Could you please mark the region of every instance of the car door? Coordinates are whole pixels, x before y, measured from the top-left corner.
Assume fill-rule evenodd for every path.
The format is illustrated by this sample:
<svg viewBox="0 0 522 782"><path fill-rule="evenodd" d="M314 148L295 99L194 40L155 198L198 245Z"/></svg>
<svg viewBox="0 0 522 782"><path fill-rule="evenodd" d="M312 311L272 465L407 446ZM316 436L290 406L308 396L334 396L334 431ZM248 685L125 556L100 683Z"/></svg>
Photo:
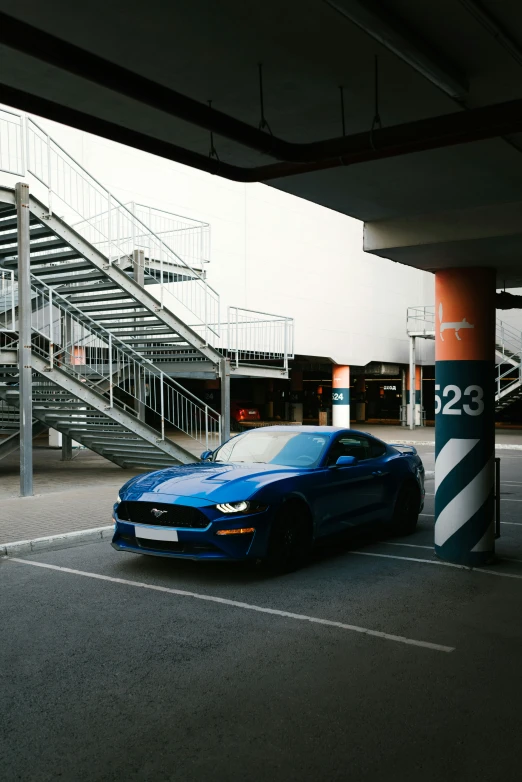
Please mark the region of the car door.
<svg viewBox="0 0 522 782"><path fill-rule="evenodd" d="M374 474L375 463L371 458L370 442L368 438L347 432L338 436L330 446L322 472L321 491L317 493L315 510L319 534L328 534L361 523L372 511L377 502L378 489L378 476ZM358 460L356 464L347 466L335 466L339 456L354 456Z"/></svg>

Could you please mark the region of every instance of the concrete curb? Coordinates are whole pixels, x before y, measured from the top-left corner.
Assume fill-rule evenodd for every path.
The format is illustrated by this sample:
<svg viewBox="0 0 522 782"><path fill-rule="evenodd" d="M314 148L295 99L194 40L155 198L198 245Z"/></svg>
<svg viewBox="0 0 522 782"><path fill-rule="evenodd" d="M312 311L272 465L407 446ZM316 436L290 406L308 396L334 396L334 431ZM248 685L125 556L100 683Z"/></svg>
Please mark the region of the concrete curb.
<svg viewBox="0 0 522 782"><path fill-rule="evenodd" d="M66 548L72 546L95 541L111 539L115 528L112 526L108 526L76 531L51 536L13 542L12 543L0 544L0 556L18 556L24 554L35 553L41 551Z"/></svg>
<svg viewBox="0 0 522 782"><path fill-rule="evenodd" d="M426 446L431 446L435 447L435 441L394 440L393 442L399 445ZM509 444L495 443L495 450L511 450L522 451L522 444Z"/></svg>

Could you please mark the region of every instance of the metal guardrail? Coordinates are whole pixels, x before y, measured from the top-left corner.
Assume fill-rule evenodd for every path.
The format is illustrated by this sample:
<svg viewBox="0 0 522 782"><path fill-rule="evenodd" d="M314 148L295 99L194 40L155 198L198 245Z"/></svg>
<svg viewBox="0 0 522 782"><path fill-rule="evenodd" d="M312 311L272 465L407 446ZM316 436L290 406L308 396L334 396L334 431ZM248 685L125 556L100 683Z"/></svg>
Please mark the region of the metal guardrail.
<svg viewBox="0 0 522 782"><path fill-rule="evenodd" d="M516 329L497 318L496 323L495 339L496 351L500 359L496 364L495 389L497 402L522 385L522 332ZM434 339L436 326L435 306L418 306L407 308L407 331L410 336L424 336Z"/></svg>
<svg viewBox="0 0 522 782"><path fill-rule="evenodd" d="M182 258L193 268L201 268L210 261L210 225L204 222L185 217L156 208L142 204L132 202L125 205L141 222L145 224L177 255ZM148 236L136 237L137 246L150 255L152 249L149 245Z"/></svg>
<svg viewBox="0 0 522 782"><path fill-rule="evenodd" d="M15 175L34 177L38 186L46 188L49 212L57 211L88 241L99 249L108 259L108 264L135 263L134 249L144 250L140 257L150 281L158 284L150 287L161 305L173 310L185 323L189 323L213 347L230 356L234 364L279 361L286 370L293 355L294 322L292 318L235 307L229 307L228 321L222 329L219 295L206 281L197 268L208 262L210 255L210 225L140 204L123 204L66 151L30 117L0 109L0 169Z"/></svg>
<svg viewBox="0 0 522 782"><path fill-rule="evenodd" d="M109 407L118 406L139 419L140 410L149 409L159 416L159 436L164 441L166 427L174 428L208 448L215 448L221 441L220 414L138 354L130 347L75 307L54 290L32 276L32 289L36 297L32 314L33 350L48 361L50 369L55 366L79 379L89 387L107 398Z"/></svg>

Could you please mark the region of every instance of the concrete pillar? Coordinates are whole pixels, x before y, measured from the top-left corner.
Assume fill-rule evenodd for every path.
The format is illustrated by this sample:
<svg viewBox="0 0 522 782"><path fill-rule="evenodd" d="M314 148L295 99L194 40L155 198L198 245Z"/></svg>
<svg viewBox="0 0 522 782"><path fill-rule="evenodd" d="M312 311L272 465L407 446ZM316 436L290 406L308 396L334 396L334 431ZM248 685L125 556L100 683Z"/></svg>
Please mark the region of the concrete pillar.
<svg viewBox="0 0 522 782"><path fill-rule="evenodd" d="M407 426L408 395L407 386L408 379L408 374L407 370L403 368L401 371L402 397L401 414L401 426Z"/></svg>
<svg viewBox="0 0 522 782"><path fill-rule="evenodd" d="M29 185L18 182L15 188L17 219L18 267L19 325L19 398L20 420L20 496L33 496L33 458L32 435L32 346L30 259L30 230Z"/></svg>
<svg viewBox="0 0 522 782"><path fill-rule="evenodd" d="M61 444L62 448L62 452L61 461L68 461L72 460L72 452L73 442L72 438L66 435L63 435Z"/></svg>
<svg viewBox="0 0 522 782"><path fill-rule="evenodd" d="M350 427L350 370L349 366L334 365L332 376L332 425L348 428Z"/></svg>
<svg viewBox="0 0 522 782"><path fill-rule="evenodd" d="M486 564L494 555L494 410L495 314L495 270L480 268L442 270L436 273L436 329L435 420L436 459L435 472L435 550L441 559L468 566Z"/></svg>

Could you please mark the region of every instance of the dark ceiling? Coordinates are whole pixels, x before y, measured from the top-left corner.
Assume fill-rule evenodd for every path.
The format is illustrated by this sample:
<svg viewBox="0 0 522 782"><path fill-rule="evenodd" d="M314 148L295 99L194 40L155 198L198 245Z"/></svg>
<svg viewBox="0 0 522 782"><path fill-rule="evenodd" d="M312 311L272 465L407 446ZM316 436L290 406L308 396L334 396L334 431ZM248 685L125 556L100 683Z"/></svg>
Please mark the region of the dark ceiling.
<svg viewBox="0 0 522 782"><path fill-rule="evenodd" d="M60 0L32 1L0 0L0 11L107 60L107 81L99 77L96 83L51 63L53 46L35 59L35 47L13 46L0 23L0 83L27 94L23 99L7 100L0 86L0 101L62 120L51 104L45 109L28 105L27 93L83 113L209 158L210 131L166 113L169 101L156 108L107 88L111 62L202 103L212 99L213 108L258 129L261 118L257 64L263 63L264 133L291 142L315 142L343 135L339 85L344 85L345 134L370 133L375 118L375 58L378 54L378 109L383 128L522 98L522 3L509 0L382 0L374 3L351 0L268 0L257 4L242 0L195 0L166 3L162 0L84 0L83 4ZM269 180L270 185L366 221L522 200L522 134L515 132L498 137ZM273 157L214 133L214 145L220 161L244 168L275 164Z"/></svg>

